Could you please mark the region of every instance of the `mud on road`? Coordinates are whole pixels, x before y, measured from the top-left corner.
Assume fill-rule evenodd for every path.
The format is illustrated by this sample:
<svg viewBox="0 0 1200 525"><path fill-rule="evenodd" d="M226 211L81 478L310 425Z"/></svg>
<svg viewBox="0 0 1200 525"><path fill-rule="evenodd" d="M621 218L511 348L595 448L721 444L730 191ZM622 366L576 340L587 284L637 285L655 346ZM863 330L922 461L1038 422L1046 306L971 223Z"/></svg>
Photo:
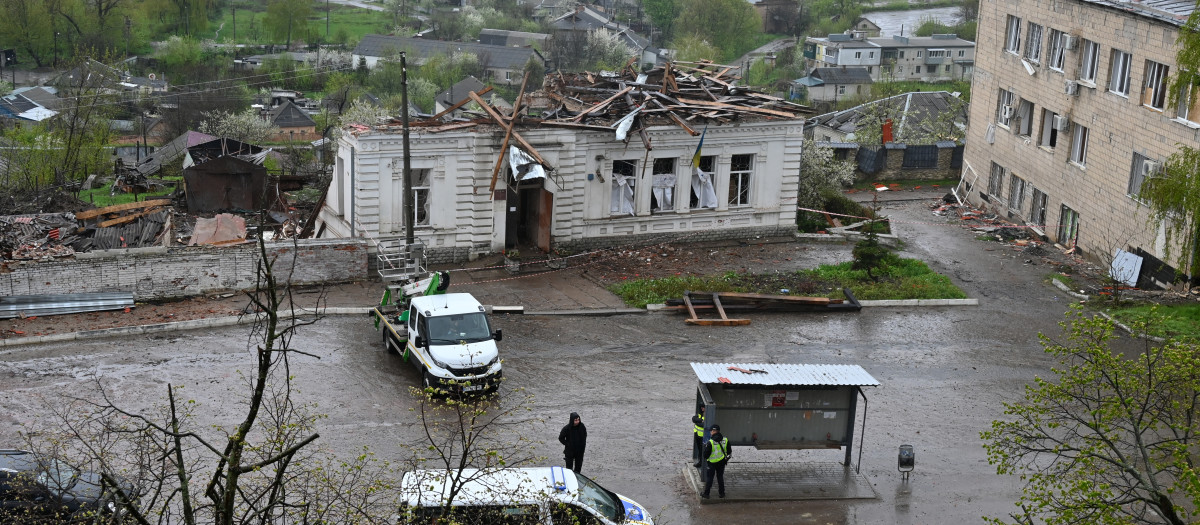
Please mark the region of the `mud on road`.
<svg viewBox="0 0 1200 525"><path fill-rule="evenodd" d="M1025 257L1018 249L977 240L957 219L931 215L929 199L884 203L896 233L905 241L902 255L921 258L981 302L976 307L868 308L859 313L754 314L748 327L688 327L677 314L657 313L608 317L496 316L493 321L506 334L501 345L508 388L522 388L532 395L532 413L540 420L523 423L546 464L557 464L562 450L554 438L570 412L579 412L590 433L583 471L604 485L649 506L660 523L853 524L898 523L979 523L982 515L1006 515L1019 493L1018 480L996 476L980 445L979 435L1034 376L1046 374L1051 364L1038 345L1037 332L1059 335L1057 324L1072 299L1044 281L1054 264ZM861 468L878 496L868 500L699 504L681 474L690 460L692 407L696 383L688 362L858 364L880 381L881 387L867 389ZM167 383L180 384L199 403L198 416L205 423L231 422L240 412L244 386L239 372L250 365L246 326L217 329L0 349L0 447L19 444L21 427L44 418L43 402L65 393L81 393L98 377L130 409L146 409L164 398ZM292 345L321 357L293 359L300 400L314 403L330 417L322 421L319 447L353 456L365 445L386 459L403 460L398 443L421 439L407 388L420 382L416 369L383 350L379 335L364 316L330 317L300 331ZM765 265L777 267L848 251L847 246L784 244L742 249L783 250L760 256ZM843 451L762 451L737 449L731 471L741 462L808 461L832 464L842 460ZM905 484L896 470L896 448L905 443L916 446L916 470Z"/></svg>

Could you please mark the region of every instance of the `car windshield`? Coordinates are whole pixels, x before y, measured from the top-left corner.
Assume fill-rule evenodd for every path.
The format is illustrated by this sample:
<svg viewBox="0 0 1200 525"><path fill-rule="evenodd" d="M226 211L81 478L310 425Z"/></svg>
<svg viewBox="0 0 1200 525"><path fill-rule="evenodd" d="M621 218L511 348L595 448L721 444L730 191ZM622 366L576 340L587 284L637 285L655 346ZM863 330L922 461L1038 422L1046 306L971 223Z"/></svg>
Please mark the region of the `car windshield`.
<svg viewBox="0 0 1200 525"><path fill-rule="evenodd" d="M42 468L37 473L36 482L56 493L61 494L70 489L75 483L78 477L76 471L69 466L59 461L54 460L50 460L38 465Z"/></svg>
<svg viewBox="0 0 1200 525"><path fill-rule="evenodd" d="M576 474L579 485L579 498L580 502L590 507L599 513L617 523L623 522L625 517L623 504L616 498L614 494L586 477Z"/></svg>
<svg viewBox="0 0 1200 525"><path fill-rule="evenodd" d="M428 318L428 330L430 343L447 344L463 341L470 343L488 340L492 338L487 318L483 312L438 316Z"/></svg>

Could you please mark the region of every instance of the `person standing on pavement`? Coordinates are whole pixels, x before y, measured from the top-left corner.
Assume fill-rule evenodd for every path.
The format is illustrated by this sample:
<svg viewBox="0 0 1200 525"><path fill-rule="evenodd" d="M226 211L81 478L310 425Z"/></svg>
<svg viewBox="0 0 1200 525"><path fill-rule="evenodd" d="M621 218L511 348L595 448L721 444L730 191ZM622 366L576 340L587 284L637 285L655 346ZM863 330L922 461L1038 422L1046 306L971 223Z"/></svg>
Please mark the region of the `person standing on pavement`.
<svg viewBox="0 0 1200 525"><path fill-rule="evenodd" d="M566 468L570 469L577 473L581 471L586 444L587 432L578 413L572 412L570 416L570 421L560 432L558 439L564 446L564 460Z"/></svg>
<svg viewBox="0 0 1200 525"><path fill-rule="evenodd" d="M719 425L713 424L710 430L711 436L704 446L704 456L707 460L709 469L706 478L705 486L701 498L709 499L714 477L717 479L719 498L725 498L724 469L731 456L731 450L728 443L728 439L721 434Z"/></svg>
<svg viewBox="0 0 1200 525"><path fill-rule="evenodd" d="M702 461L703 457L701 454L704 442L705 426L705 407L702 403L697 405L696 414L692 417L693 429L693 450L692 454L694 467L699 468L702 466Z"/></svg>

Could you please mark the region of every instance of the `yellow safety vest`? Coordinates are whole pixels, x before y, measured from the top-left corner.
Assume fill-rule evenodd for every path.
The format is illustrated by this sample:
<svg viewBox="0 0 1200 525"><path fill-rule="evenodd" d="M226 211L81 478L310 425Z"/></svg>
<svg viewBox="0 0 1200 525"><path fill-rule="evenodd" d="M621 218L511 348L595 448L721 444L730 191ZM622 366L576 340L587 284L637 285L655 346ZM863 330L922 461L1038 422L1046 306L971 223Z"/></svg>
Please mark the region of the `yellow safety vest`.
<svg viewBox="0 0 1200 525"><path fill-rule="evenodd" d="M697 436L703 438L704 436L704 428L703 423L705 418L702 412L697 415L701 421L700 425L694 425L694 431Z"/></svg>
<svg viewBox="0 0 1200 525"><path fill-rule="evenodd" d="M712 441L712 449L708 461L711 463L716 463L725 459L728 455L726 451L728 450L728 438L723 438L721 442Z"/></svg>

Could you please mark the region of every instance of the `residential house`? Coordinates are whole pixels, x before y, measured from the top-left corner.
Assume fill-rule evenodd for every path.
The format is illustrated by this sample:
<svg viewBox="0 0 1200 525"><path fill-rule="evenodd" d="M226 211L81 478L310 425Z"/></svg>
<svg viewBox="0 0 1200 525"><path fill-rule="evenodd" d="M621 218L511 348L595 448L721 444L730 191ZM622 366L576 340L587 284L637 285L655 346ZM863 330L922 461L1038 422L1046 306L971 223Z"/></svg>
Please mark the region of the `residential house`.
<svg viewBox="0 0 1200 525"><path fill-rule="evenodd" d="M1032 230L1063 246L1106 260L1120 248L1142 258L1140 283L1170 281L1173 273L1166 255L1169 251L1163 224L1148 224L1147 207L1139 195L1143 181L1161 172L1162 162L1182 144L1196 145L1200 134L1200 110L1195 86L1186 86L1173 103L1169 80L1178 70L1176 37L1196 5L1190 0L1168 0L1160 2L1123 2L1104 0L1064 0L1050 4L1024 1L980 4L978 71L972 87L973 99L961 191L970 202L1029 225Z"/></svg>
<svg viewBox="0 0 1200 525"><path fill-rule="evenodd" d="M638 63L645 65L658 65L670 59L670 52L654 45L650 40L634 31L631 27L605 13L579 3L574 11L569 12L553 20L555 47L555 53L572 52L582 47L578 44L586 41L587 35L595 31L603 29L614 33L630 49L630 53L639 57ZM555 64L564 64L562 57L555 57Z"/></svg>
<svg viewBox="0 0 1200 525"><path fill-rule="evenodd" d="M784 21L795 20L798 16L798 3L794 0L747 0L752 4L762 23L763 33L787 33L790 29Z"/></svg>
<svg viewBox="0 0 1200 525"><path fill-rule="evenodd" d="M8 95L0 97L0 118L26 123L39 122L57 115L58 111L61 107L62 101L57 97L55 88L39 86L18 88Z"/></svg>
<svg viewBox="0 0 1200 525"><path fill-rule="evenodd" d="M572 94L592 102L564 116L516 120L510 150L502 150L507 134L493 122L448 124L438 121L414 123L407 150L411 168L413 216L404 215L403 167L406 150L399 125L351 126L339 136L330 189L318 221L322 237L365 237L382 244L403 238L410 221L431 262L459 261L512 248L533 252L562 248L573 250L673 239L698 240L793 234L795 227L795 207L802 143L803 107L775 100L730 95L723 109L700 106L695 119L671 118L666 112L632 113L619 96L602 103L621 88ZM531 115L547 115L561 104L562 94L551 97L535 94L522 106ZM638 100L675 94L637 88L628 94ZM728 86L702 79L714 96L729 96ZM564 83L596 86L579 75L571 75ZM690 165L702 140L698 172ZM645 82L662 84L662 68ZM527 107L542 100L549 101L548 107ZM734 112L736 103L756 106ZM714 115L732 111L710 121L699 114Z"/></svg>
<svg viewBox="0 0 1200 525"><path fill-rule="evenodd" d="M525 69L531 62L540 68L545 67L545 60L539 51L533 48L490 45L475 43L455 42L377 35L365 35L353 51L353 63L357 65L362 58L365 62L368 68L374 68L380 60L387 59L400 52L407 52L407 62L416 65L422 64L427 57L438 55L451 55L462 52L470 53L476 56L485 72L485 80L519 83Z"/></svg>
<svg viewBox="0 0 1200 525"><path fill-rule="evenodd" d="M865 35L867 37L877 37L881 36L881 27L874 22L864 17L859 17L853 22L851 27L853 32Z"/></svg>
<svg viewBox="0 0 1200 525"><path fill-rule="evenodd" d="M470 76L454 84L450 89L435 96L434 114L439 113L468 98L471 92L479 93L487 86L474 76ZM503 109L511 109L511 104L501 98L494 91L481 96L493 106ZM410 118L416 118L420 113L410 110ZM461 108L453 113L457 115L461 113ZM464 108L470 106L464 104Z"/></svg>
<svg viewBox="0 0 1200 525"><path fill-rule="evenodd" d="M278 133L267 140L275 141L303 141L307 142L321 138L321 133L316 130L316 124L311 116L290 100L284 100L282 104L269 111L266 116L267 120L280 129Z"/></svg>
<svg viewBox="0 0 1200 525"><path fill-rule="evenodd" d="M861 98L870 95L873 82L871 76L864 67L848 67L846 68L815 68L811 70L810 74L794 81L794 85L805 88L807 92L806 100L809 105L816 105L822 103L835 103L839 100Z"/></svg>
<svg viewBox="0 0 1200 525"><path fill-rule="evenodd" d="M862 67L867 69L874 81L913 80L924 81L969 80L973 72L975 43L961 39L954 35L934 35L930 37L910 37L898 36L871 38L862 33L848 34L832 34L823 38L809 37L805 43L804 54L810 67Z"/></svg>

